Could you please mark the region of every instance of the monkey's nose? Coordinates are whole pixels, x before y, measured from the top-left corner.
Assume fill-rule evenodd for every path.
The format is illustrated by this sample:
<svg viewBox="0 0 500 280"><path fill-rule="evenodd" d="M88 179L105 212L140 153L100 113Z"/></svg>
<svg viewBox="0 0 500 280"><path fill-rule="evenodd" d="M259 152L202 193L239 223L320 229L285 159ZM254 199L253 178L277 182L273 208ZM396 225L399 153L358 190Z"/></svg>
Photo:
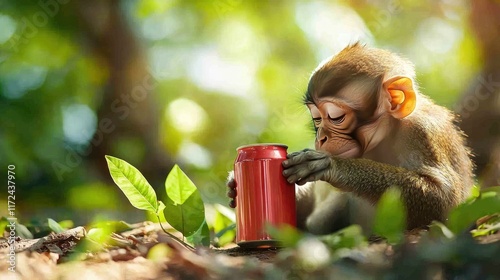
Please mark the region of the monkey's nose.
<svg viewBox="0 0 500 280"><path fill-rule="evenodd" d="M324 136L320 138L319 137L318 141L320 145L319 145L320 147L323 146L324 143L328 140L327 136Z"/></svg>

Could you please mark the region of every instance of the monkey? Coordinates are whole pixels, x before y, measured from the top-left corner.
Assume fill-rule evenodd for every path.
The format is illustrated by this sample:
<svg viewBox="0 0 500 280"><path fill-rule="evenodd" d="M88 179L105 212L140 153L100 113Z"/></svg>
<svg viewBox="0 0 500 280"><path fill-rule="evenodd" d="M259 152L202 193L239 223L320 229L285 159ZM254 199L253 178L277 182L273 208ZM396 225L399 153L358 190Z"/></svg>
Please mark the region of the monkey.
<svg viewBox="0 0 500 280"><path fill-rule="evenodd" d="M410 61L392 52L363 45L358 42L348 46L334 56L318 66L310 78L303 101L310 111L316 136L314 149L306 149L288 154L283 164L283 174L288 182L297 184L297 227L315 234L328 234L351 224L360 224L364 231L370 231L374 208L384 192L391 187L399 188L406 213L406 229L426 228L433 220L443 221L450 210L467 198L473 185L473 168L469 150L465 145L465 135L455 125L455 117L449 110L434 103L431 99L420 92L416 82L414 66Z"/></svg>

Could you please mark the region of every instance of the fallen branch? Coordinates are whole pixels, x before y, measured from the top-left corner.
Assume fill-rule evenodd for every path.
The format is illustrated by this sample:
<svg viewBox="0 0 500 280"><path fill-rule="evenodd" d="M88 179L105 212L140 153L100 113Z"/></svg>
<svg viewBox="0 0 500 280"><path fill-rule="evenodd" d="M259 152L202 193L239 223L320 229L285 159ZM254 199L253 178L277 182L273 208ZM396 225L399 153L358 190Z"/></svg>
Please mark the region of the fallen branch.
<svg viewBox="0 0 500 280"><path fill-rule="evenodd" d="M26 250L39 252L40 253L45 252L49 252L56 253L62 255L66 253L72 249L81 238L85 237L86 233L85 228L80 226L60 233L52 233L47 236L37 239L23 239L17 238L15 242L15 253L21 252ZM8 253L10 245L6 240L0 243L0 253Z"/></svg>

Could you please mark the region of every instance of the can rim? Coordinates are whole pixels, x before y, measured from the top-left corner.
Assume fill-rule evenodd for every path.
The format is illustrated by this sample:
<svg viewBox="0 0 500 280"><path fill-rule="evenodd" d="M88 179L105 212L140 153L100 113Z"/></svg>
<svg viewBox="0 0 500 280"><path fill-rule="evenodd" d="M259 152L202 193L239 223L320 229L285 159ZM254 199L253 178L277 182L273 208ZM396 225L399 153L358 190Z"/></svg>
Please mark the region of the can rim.
<svg viewBox="0 0 500 280"><path fill-rule="evenodd" d="M270 146L274 146L288 148L288 146L284 144L280 143L258 143L254 144L250 144L237 147L236 150L239 150L244 148L253 147L259 147Z"/></svg>

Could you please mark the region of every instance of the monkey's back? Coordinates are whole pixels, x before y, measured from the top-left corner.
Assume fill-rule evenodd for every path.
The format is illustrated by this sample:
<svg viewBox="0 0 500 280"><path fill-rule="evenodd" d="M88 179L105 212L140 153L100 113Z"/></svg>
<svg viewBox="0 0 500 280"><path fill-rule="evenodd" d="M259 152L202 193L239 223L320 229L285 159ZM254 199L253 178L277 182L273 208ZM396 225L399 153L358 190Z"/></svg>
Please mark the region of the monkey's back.
<svg viewBox="0 0 500 280"><path fill-rule="evenodd" d="M465 134L455 125L456 117L452 112L445 108L436 104L425 95L420 95L419 101L417 105L419 108L410 116L402 121L411 122L411 126L405 126L407 132L401 135L408 135L413 139L405 139L405 142L410 143L410 149L417 153L410 155L411 159L415 161L412 165L406 167L436 180L443 189L442 194L452 200L454 206L465 200L469 195L474 182L473 175L473 167L470 150L465 146Z"/></svg>

